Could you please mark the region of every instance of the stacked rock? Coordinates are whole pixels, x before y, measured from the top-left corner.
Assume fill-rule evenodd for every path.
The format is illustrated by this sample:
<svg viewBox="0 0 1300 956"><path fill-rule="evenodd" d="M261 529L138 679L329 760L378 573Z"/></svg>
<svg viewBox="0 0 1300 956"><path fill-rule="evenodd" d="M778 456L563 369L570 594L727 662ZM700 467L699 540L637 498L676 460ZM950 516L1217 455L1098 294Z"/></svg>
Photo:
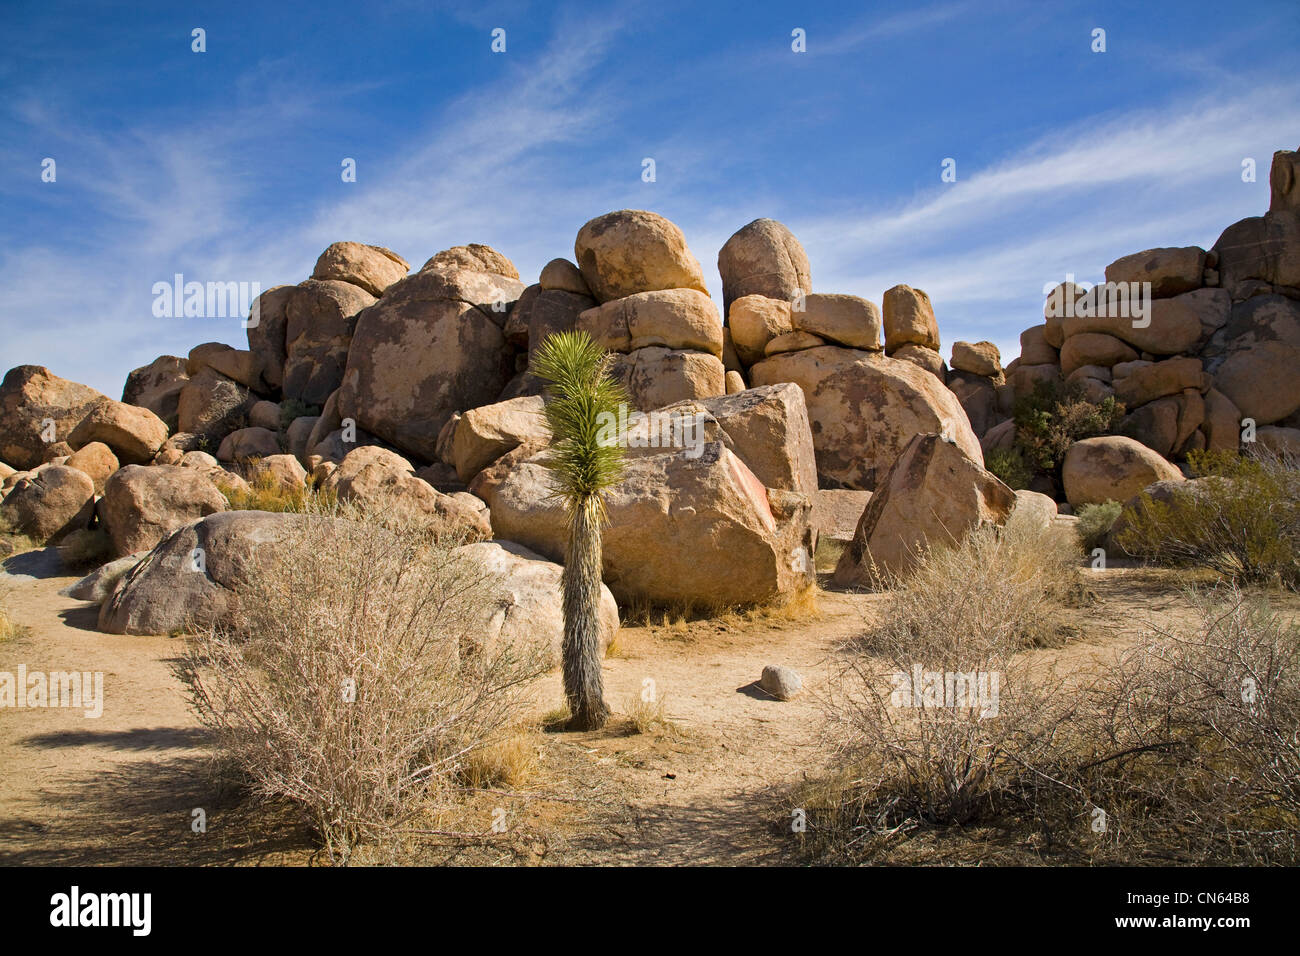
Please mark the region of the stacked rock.
<svg viewBox="0 0 1300 956"><path fill-rule="evenodd" d="M645 412L682 400L719 396L726 393L722 321L706 289L700 265L688 249L681 230L662 216L639 210L621 210L595 218L582 227L574 243L580 273L598 304L578 314L574 327L587 331L599 344L619 355L612 372L625 385L632 404Z"/></svg>
<svg viewBox="0 0 1300 956"><path fill-rule="evenodd" d="M882 315L875 304L855 295L812 293L807 255L787 227L767 218L748 224L729 239L718 257L731 342L751 385L759 386L792 381L803 390L811 419L820 487L872 490L910 440L918 433L933 432L951 437L967 455L982 464L980 446L956 397L944 387L937 326L926 295L903 285L886 292L886 344L881 344Z"/></svg>
<svg viewBox="0 0 1300 956"><path fill-rule="evenodd" d="M1007 385L999 391L999 411L1008 415L1016 398L1031 393L1039 382L1073 385L1084 398L1095 403L1112 396L1126 408L1119 432L1165 459L1179 461L1195 450L1236 450L1250 440L1278 450L1300 451L1300 267L1300 153L1280 150L1272 159L1270 211L1229 226L1209 251L1198 247L1155 248L1123 257L1106 266L1104 283L1088 289L1064 282L1047 296L1045 322L1021 333L1021 356L1007 367ZM1067 470L1082 472L1087 454L1101 454L1104 442L1096 442L1067 457ZM1008 442L1013 431L1001 424L985 435L985 448Z"/></svg>

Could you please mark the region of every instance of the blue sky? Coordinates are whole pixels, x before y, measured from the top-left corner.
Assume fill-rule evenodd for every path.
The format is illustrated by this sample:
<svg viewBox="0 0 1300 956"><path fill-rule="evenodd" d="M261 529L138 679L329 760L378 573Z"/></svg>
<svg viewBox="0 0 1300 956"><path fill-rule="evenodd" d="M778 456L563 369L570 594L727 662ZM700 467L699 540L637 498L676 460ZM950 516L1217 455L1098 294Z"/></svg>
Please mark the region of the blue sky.
<svg viewBox="0 0 1300 956"><path fill-rule="evenodd" d="M815 292L851 292L875 300L900 281L930 292L944 341L992 339L1012 358L1020 330L1041 320L1042 286L1071 274L1094 281L1113 258L1156 245L1212 244L1225 225L1268 208L1267 170L1273 150L1300 146L1300 4L967 2L875 4L613 2L592 4L315 2L295 9L267 3L109 4L5 1L0 88L0 369L31 362L117 395L129 369L207 341L244 342L238 319L154 318L152 285L179 272L196 281L301 282L330 241L354 240L392 247L416 267L449 245L484 241L511 257L527 282L554 256L572 257L574 235L587 219L619 207L652 209L680 224L719 302L716 252L734 230L761 215L785 221L808 249ZM1241 182L1242 158L1258 161L1258 182ZM357 160L357 183L341 181L342 158ZM191 52L192 28L206 30L207 53ZM43 158L57 160L57 182L41 182ZM491 30L506 29L506 53L491 52ZM957 182L941 183L941 162L956 159ZM1106 29L1106 53L1092 53L1092 30ZM806 30L807 53L791 51L793 29ZM643 158L655 158L657 181L641 181Z"/></svg>

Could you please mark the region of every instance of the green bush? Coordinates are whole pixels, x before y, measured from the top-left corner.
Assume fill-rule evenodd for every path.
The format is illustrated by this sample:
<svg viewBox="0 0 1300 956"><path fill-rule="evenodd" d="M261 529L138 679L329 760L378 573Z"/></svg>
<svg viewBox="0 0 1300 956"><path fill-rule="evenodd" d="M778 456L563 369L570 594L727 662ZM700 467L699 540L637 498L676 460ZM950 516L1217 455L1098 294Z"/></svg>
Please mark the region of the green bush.
<svg viewBox="0 0 1300 956"><path fill-rule="evenodd" d="M1026 489L1035 475L1035 469L1028 464L1019 448L995 448L985 455L985 468L1014 490Z"/></svg>
<svg viewBox="0 0 1300 956"><path fill-rule="evenodd" d="M1196 480L1174 489L1164 501L1145 493L1123 515L1124 527L1117 534L1117 543L1126 551L1164 565L1205 567L1235 582L1300 584L1300 464L1293 458L1261 449L1242 456L1232 452L1192 453L1188 461Z"/></svg>
<svg viewBox="0 0 1300 956"><path fill-rule="evenodd" d="M280 402L280 431L286 431L291 423L299 417L314 416L319 416L322 410L319 406L309 405L297 399L290 398Z"/></svg>
<svg viewBox="0 0 1300 956"><path fill-rule="evenodd" d="M1103 546L1108 534L1123 510L1123 504L1113 500L1109 500L1103 503L1082 505L1077 512L1076 532L1085 551L1090 552L1099 547Z"/></svg>
<svg viewBox="0 0 1300 956"><path fill-rule="evenodd" d="M1093 403L1085 399L1081 386L1039 383L1032 393L1016 400L1013 415L1016 426L1016 446L1027 464L1038 472L1059 480L1061 467L1067 450L1077 441L1096 436L1115 433L1125 412L1125 406L1109 396L1100 403Z"/></svg>

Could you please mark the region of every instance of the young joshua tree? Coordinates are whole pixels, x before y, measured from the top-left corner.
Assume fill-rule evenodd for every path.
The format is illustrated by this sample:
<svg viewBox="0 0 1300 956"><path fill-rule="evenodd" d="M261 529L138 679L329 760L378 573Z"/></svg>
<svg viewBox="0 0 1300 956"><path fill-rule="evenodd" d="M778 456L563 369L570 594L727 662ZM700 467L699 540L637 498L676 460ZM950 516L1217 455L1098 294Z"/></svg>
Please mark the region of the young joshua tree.
<svg viewBox="0 0 1300 956"><path fill-rule="evenodd" d="M562 578L564 626L562 653L565 692L571 714L569 730L590 730L602 728L610 712L603 698L599 619L602 579L602 526L606 520L605 493L623 474L623 448L602 439L602 427L627 399L622 389L609 375L610 355L584 332L562 332L548 337L533 360L535 373L550 382L545 414L552 436L549 466L554 488L552 496L564 502L569 524L569 536Z"/></svg>

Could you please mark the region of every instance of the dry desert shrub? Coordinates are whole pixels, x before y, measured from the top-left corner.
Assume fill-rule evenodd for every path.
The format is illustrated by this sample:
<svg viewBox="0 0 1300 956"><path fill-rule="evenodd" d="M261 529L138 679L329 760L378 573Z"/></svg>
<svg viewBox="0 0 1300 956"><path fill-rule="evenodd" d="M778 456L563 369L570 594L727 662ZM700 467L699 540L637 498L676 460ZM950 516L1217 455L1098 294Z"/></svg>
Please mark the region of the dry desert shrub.
<svg viewBox="0 0 1300 956"><path fill-rule="evenodd" d="M832 684L826 729L839 770L796 791L789 806L807 814L806 847L828 859L858 862L900 852L898 836L946 830L962 834L995 830L1008 836L1019 861L1051 851L1094 863L1295 863L1300 829L1300 634L1293 620L1269 610L1261 597L1227 587L1187 595L1196 615L1193 624L1154 626L1143 643L1127 653L1064 676L1026 647L1038 615L1049 614L1062 592L1027 571L1002 581L980 580L978 556L1013 568L1021 566L978 533L959 549L930 553L915 575L895 583L899 590L880 622L846 651L842 679Z"/></svg>
<svg viewBox="0 0 1300 956"><path fill-rule="evenodd" d="M1159 564L1207 568L1233 582L1252 583L1278 582L1293 587L1300 583L1300 459L1260 447L1247 454L1226 453L1192 453L1188 459L1195 476L1202 479L1173 490L1167 500L1156 500L1145 492L1134 506L1125 510L1115 537L1120 548Z"/></svg>
<svg viewBox="0 0 1300 956"><path fill-rule="evenodd" d="M198 715L216 734L218 755L240 772L258 796L286 799L299 807L317 831L333 862L347 864L359 846L392 841L412 815L450 801L461 779L484 775L475 768L476 755L507 741L521 716L523 687L546 669L543 649L483 644L471 608L489 596L481 571L453 558L449 548L418 528L404 534L395 516L309 501L313 520L298 523L278 545L276 562L240 596L241 615L237 628L210 628L191 639L182 668Z"/></svg>
<svg viewBox="0 0 1300 956"><path fill-rule="evenodd" d="M1005 530L979 528L956 547L927 547L913 571L888 578L893 595L878 624L844 650L843 669L828 698L832 745L844 772L829 791L815 797L823 809L821 824L839 853L863 853L878 842L919 827L960 825L978 818L1010 788L1035 788L1040 768L1057 764L1061 729L1077 706L1058 681L1031 665L1023 650L1044 642L1056 611L1079 596L1077 545L1061 531L1022 523Z"/></svg>
<svg viewBox="0 0 1300 956"><path fill-rule="evenodd" d="M1233 585L1188 593L1198 619L1190 626L1158 626L1147 640L1124 656L1093 688L1093 758L1075 771L1079 784L1109 817L1108 831L1116 841L1138 847L1158 847L1161 853L1189 862L1295 863L1300 835L1300 630L1293 619L1272 610L1260 595L1244 594Z"/></svg>

